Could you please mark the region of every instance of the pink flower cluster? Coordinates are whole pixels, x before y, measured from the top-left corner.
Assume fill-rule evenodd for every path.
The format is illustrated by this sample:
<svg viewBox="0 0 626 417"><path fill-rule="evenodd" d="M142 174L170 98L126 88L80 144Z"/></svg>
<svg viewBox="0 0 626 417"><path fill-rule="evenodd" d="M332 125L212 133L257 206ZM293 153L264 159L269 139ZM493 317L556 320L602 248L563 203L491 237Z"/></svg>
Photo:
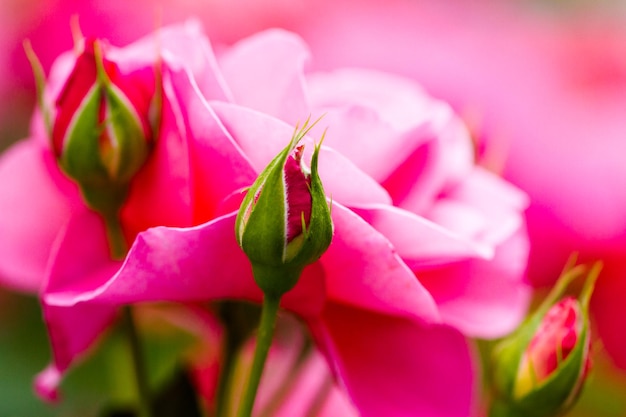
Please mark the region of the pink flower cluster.
<svg viewBox="0 0 626 417"><path fill-rule="evenodd" d="M307 267L296 287L283 298L282 307L298 315L306 325L341 388L362 416L468 416L475 405L478 379L473 348L467 337L497 338L513 330L525 315L529 292L524 276L528 247L522 213L528 203L524 193L474 163L474 149L466 127L448 105L429 96L414 81L377 71L349 68L323 72L306 71L311 57L306 44L295 34L277 29L259 33L216 54L197 23L191 22L161 30L126 47L106 49L106 60L116 65L120 78L152 86L158 70L162 100L152 153L132 181L121 215L123 232L132 245L124 261L112 261L103 220L83 202L78 186L61 171L40 110L33 117L31 136L8 150L0 159L0 277L4 285L40 294L53 349L53 363L37 378L37 389L44 397L53 398L61 376L114 320L120 305L161 300L184 303L225 299L262 300L247 260L234 238L235 216L245 189L288 141L297 122L325 115L307 139L303 160L308 162L313 140L328 129L319 156L319 173L331 203L334 234L331 246L319 261ZM50 73L43 101L56 103L79 57L70 51L57 59Z"/></svg>

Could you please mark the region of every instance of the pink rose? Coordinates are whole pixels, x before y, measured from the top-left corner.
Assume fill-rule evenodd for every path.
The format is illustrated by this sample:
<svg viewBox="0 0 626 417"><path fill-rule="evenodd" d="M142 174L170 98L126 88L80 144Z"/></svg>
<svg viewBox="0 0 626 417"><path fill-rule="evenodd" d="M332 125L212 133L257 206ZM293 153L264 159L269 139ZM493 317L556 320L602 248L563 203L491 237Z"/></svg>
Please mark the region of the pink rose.
<svg viewBox="0 0 626 417"><path fill-rule="evenodd" d="M332 197L335 234L329 250L306 271L294 289L285 296L283 307L301 316L362 415L402 415L408 412L420 412L424 415L467 415L471 410L474 378L471 349L456 327L473 335L492 337L510 331L524 315L528 292L522 281L526 252L521 213L526 199L516 189L473 165L469 136L447 105L429 98L414 83L383 74L354 71L355 84L342 91L336 87L346 74L304 74L308 51L296 35L274 30L247 39L219 57L214 79L224 79L234 103L205 94L184 71L171 71L173 90L180 103L192 160L209 172L192 178L198 198L191 201L192 211L208 222L192 228L154 228L139 234L120 270L112 276L103 274L79 285L58 285L43 298L49 306L87 308L94 302L113 305L155 300L190 301L230 298L260 301L261 295L252 278L250 266L234 238L235 211L241 200L240 187L221 183L236 167L239 179L250 181L249 172L258 173L285 145L294 130L291 124L311 113L328 112L328 146L321 147L320 171L326 192ZM212 163L221 149L238 149L239 154L228 153L230 168ZM85 322L84 333L97 334L100 329ZM304 161L310 160L311 142L306 138ZM231 192L213 193L218 186Z"/></svg>
<svg viewBox="0 0 626 417"><path fill-rule="evenodd" d="M218 58L236 103L257 109L292 123L297 122L298 114L325 115L318 127L318 137L325 125L329 127L324 143L345 155L386 190L390 202L405 211L382 210L379 201L359 201L352 205L358 213L391 240L402 257L437 301L445 321L472 335L486 337L499 336L513 329L524 315L528 290L520 281L525 267L525 240L521 212L526 206L526 196L483 169L473 165L472 146L464 127L448 106L427 96L419 86L406 79L373 71L346 69L325 73L303 71L309 56L308 48L297 38L280 31L270 31L241 42ZM453 250L449 242L439 242L448 254L449 267L436 269L423 262L424 250L437 250L433 241L426 247L406 236L419 233L425 218L441 226L462 246ZM247 71L246 62L256 62L256 72ZM257 152L252 143L244 148ZM456 293L459 287L463 288L462 294Z"/></svg>

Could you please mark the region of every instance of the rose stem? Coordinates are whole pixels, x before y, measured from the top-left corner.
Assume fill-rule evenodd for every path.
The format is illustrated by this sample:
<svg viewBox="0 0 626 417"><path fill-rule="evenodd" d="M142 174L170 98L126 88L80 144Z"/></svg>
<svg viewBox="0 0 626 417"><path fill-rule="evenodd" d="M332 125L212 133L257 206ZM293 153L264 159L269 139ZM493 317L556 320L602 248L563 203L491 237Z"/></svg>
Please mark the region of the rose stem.
<svg viewBox="0 0 626 417"><path fill-rule="evenodd" d="M280 297L271 296L266 294L264 298L255 351L252 367L248 381L247 387L240 406L238 417L250 417L252 412L256 395L269 349L271 344L280 301Z"/></svg>
<svg viewBox="0 0 626 417"><path fill-rule="evenodd" d="M123 307L122 316L122 324L129 347L134 374L138 397L138 405L139 417L152 417L147 378L140 338L133 316L132 307L128 305ZM111 250L111 255L113 259L123 259L128 251L128 245L125 238L119 217L117 213L114 215L105 216L104 219L106 227L107 235Z"/></svg>
<svg viewBox="0 0 626 417"><path fill-rule="evenodd" d="M148 390L146 371L144 364L140 339L134 319L131 306L125 306L123 309L123 325L129 345L131 354L136 385L138 393L138 405L140 417L151 417L152 415Z"/></svg>

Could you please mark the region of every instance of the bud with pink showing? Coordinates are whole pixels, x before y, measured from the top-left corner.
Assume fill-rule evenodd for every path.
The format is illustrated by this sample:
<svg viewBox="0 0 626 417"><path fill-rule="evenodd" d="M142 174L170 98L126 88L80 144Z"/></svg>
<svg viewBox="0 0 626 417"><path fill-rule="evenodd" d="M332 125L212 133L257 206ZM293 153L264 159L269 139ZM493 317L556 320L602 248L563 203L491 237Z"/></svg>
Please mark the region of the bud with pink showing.
<svg viewBox="0 0 626 417"><path fill-rule="evenodd" d="M590 339L588 311L591 294L601 266L597 264L587 271L581 266L566 270L550 294L534 314L513 334L501 342L494 350L494 378L495 397L490 414L491 417L548 417L562 414L574 404L581 391L590 366ZM573 280L586 272L587 276L584 287L578 298L563 295Z"/></svg>
<svg viewBox="0 0 626 417"><path fill-rule="evenodd" d="M239 244L251 262L256 282L264 293L280 297L296 284L305 266L314 262L326 251L332 239L333 229L330 211L317 169L319 145L315 147L311 160L310 170L304 166L302 160L304 145L298 145L312 127L307 121L302 128L295 132L288 146L281 151L268 165L248 191L239 211L236 223L236 235Z"/></svg>
<svg viewBox="0 0 626 417"><path fill-rule="evenodd" d="M52 144L56 156L63 171L79 185L86 203L93 209L105 216L116 216L126 198L130 182L147 160L152 146L152 127L150 116L155 96L155 73L122 74L117 64L106 57L107 45L100 40L80 40L78 46L79 52L69 76L55 100L54 116L51 128Z"/></svg>

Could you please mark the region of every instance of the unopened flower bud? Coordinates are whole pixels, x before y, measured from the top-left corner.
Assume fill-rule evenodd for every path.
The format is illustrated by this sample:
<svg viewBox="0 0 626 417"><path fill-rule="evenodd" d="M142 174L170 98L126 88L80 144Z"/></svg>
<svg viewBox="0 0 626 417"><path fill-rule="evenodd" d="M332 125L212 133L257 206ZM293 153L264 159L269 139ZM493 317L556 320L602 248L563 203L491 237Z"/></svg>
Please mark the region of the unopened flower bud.
<svg viewBox="0 0 626 417"><path fill-rule="evenodd" d="M588 311L589 301L600 267L596 265L589 273L583 290L579 299L570 296L561 298L566 288L580 269L576 269L564 274L551 294L537 311L512 335L501 342L494 351L495 385L497 397L490 412L492 417L508 416L513 417L547 417L559 415L571 407L579 395L590 366L590 340Z"/></svg>
<svg viewBox="0 0 626 417"><path fill-rule="evenodd" d="M105 44L96 40L85 40L71 72L56 100L56 109L52 131L52 145L60 165L65 173L78 183L88 205L96 211L110 215L117 212L124 201L130 181L146 162L151 148L152 134L148 117L154 90L154 79L152 75L142 76L121 74L117 65L105 57Z"/></svg>
<svg viewBox="0 0 626 417"><path fill-rule="evenodd" d="M297 145L311 128L306 122L302 129L296 130L289 145L276 156L259 176L247 192L238 214L236 224L236 238L251 262L256 282L264 293L279 296L291 289L297 282L305 266L316 261L326 250L331 242L333 229L330 211L317 170L319 146L316 147L312 157L310 172L303 164L302 158L304 146Z"/></svg>
<svg viewBox="0 0 626 417"><path fill-rule="evenodd" d="M581 333L583 329L583 317L580 304L577 300L571 297L566 297L551 307L541 322L522 357L515 385L514 394L515 398L522 398L543 384L568 358L581 339Z"/></svg>

